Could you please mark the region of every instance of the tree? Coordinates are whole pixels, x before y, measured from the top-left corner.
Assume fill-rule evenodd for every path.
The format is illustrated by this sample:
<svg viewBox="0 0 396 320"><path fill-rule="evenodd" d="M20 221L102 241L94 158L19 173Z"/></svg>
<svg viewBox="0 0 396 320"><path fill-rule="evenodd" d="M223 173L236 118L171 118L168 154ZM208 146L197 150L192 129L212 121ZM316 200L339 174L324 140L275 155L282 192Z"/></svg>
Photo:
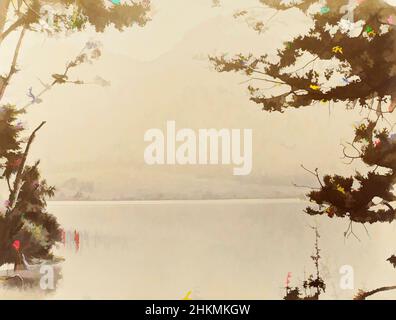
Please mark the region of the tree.
<svg viewBox="0 0 396 320"><path fill-rule="evenodd" d="M128 1L124 4L114 4L108 0L1 0L0 5L0 49L4 39L15 33L19 33L13 56L8 73L0 76L0 168L2 172L0 179L7 184L9 195L0 214L0 265L7 263L21 263L22 254L27 260L48 259L53 259L52 250L55 243L61 240L61 230L56 218L46 211L46 200L54 195L55 188L47 184L46 180L42 178L39 168L39 160L32 165L28 165L28 157L31 146L37 134L45 126L45 121L39 124L28 137L24 137L25 131L23 124L18 120L19 116L27 111L28 106L43 102L42 96L54 86L68 84L82 85L86 82L76 79L70 79L70 71L83 63L87 63L99 58L101 54L100 44L91 41L86 43L82 51L73 59L67 63L65 70L51 75L52 81L48 84L42 83L44 88L41 92L36 95L30 90L31 102L25 106L6 105L1 104L14 75L20 71L18 65L18 58L24 39L29 33L36 32L45 33L48 37L57 34L66 34L74 32L84 32L87 28L92 27L98 32L103 32L108 27L112 26L121 31L134 25L144 26L150 19L150 2L146 0L139 2ZM106 81L100 77L94 81L100 85L107 85Z"/></svg>
<svg viewBox="0 0 396 320"><path fill-rule="evenodd" d="M267 55L255 56L249 53L229 57L225 55L209 57L218 72L240 72L247 77L250 100L262 106L263 111L284 113L291 108L301 108L336 102L348 109L360 108L366 115L365 119L355 128L354 139L343 147L343 154L350 164L357 161L368 166L368 173L356 172L347 178L338 174L320 176L318 169L312 170L304 169L314 176L318 184L307 196L314 205L304 211L310 215L322 215L331 218L339 217L350 220L345 236L353 235L353 223L364 224L391 222L396 218L395 211L391 203L396 200L395 195L391 192L396 180L396 135L392 133L392 126L386 117L396 109L396 76L394 48L396 41L396 8L381 0L360 1L338 0L327 1L323 6L323 1L309 0L296 3L273 0L260 0L262 5L274 10L275 14L292 8L297 9L312 20L312 27L305 33L291 40L278 49L276 59L272 59ZM254 30L261 33L265 31L266 24L260 21L252 25ZM269 95L269 90L262 84L270 84L279 88L277 95ZM241 17L249 15L249 10L242 10L234 16ZM320 69L313 62L320 62L327 67Z"/></svg>
<svg viewBox="0 0 396 320"><path fill-rule="evenodd" d="M309 275L308 279L304 279L302 285L302 289L298 287L289 287L290 273L288 276L286 283L286 292L283 300L318 300L321 294L326 291L326 285L320 273L320 269L319 262L321 258L320 252L319 241L320 235L318 231L317 227L312 227L315 233L315 245L314 247L315 251L310 258L313 260L315 268L315 274ZM302 291L304 291L304 296L302 296Z"/></svg>

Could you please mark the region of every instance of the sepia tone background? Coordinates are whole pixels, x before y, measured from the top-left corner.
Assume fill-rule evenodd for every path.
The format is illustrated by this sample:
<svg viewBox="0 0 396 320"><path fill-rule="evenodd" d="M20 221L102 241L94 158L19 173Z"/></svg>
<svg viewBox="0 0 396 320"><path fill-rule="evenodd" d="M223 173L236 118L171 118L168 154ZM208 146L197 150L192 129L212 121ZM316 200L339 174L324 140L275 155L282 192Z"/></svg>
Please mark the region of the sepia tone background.
<svg viewBox="0 0 396 320"><path fill-rule="evenodd" d="M263 34L255 34L244 21L234 20L235 10L258 6L257 0L223 0L218 8L209 0L154 0L153 21L143 28L134 28L121 33L112 29L101 35L91 31L64 38L29 34L22 50L20 62L21 71L14 78L4 101L23 105L28 102L27 92L31 86L34 93L43 89L38 79L49 83L52 74L62 71L66 62L72 59L89 40L100 40L103 45L103 57L93 65L79 67L73 74L74 78L89 81L98 75L111 82L111 86L58 86L45 95L43 103L31 107L25 118L27 128L33 128L44 119L47 123L35 141L29 160L41 159L41 168L49 182L58 188L56 200L177 199L293 198L302 196L305 190L291 184L312 185L316 182L299 165L320 169L321 173L353 174L356 167L342 164L340 143L352 139L354 121L359 118L358 111L346 111L343 105L323 105L277 114L263 113L255 103L249 103L243 76L214 72L207 59L208 54L250 52L274 54L278 46L309 27L309 21L296 11L279 14L271 20ZM310 259L314 238L309 226L319 224L323 251L322 272L329 287L325 299L351 298L354 292L340 290L339 285L339 266L350 264L356 271L356 288L368 289L392 282L395 272L384 259L393 253L380 244L394 242L394 225L369 226L369 236L362 227L356 232L360 240L343 238L347 222L313 219L302 214L305 201L251 202L101 203L53 202L48 206L66 230L87 231L91 236L90 242L83 242L78 253L72 248L58 248L57 252L64 256L63 281L58 290L45 298L149 298L178 299L191 289L194 298L271 299L282 297L285 276L292 271L294 285L303 280L304 272L312 272ZM143 162L144 132L151 128L165 129L168 120L175 120L178 128L253 128L253 171L249 176L234 177L231 166L148 166ZM10 61L15 38L10 37L0 53L0 61ZM8 298L35 298L44 296L42 292L23 293L7 291ZM260 9L256 13L263 19L272 17L273 11ZM92 244L93 234L99 234L102 240Z"/></svg>
<svg viewBox="0 0 396 320"><path fill-rule="evenodd" d="M48 123L35 142L30 159L40 158L49 182L58 186L58 199L69 200L77 194L86 199L169 199L294 197L306 191L292 187L292 183L309 184L314 181L300 167L301 163L310 168L319 167L321 172L350 173L354 169L340 162L342 141L349 141L353 133L353 119L359 119L355 111L346 111L344 107L337 105L307 108L281 114L261 112L259 106L249 102L243 78L238 75L220 74L214 71L207 60L207 54L250 52L274 54L279 45L309 27L309 23L304 16L296 11L281 13L274 17L263 34L254 33L245 22L232 18L237 9L257 7L258 1L222 1L220 7L213 7L210 0L170 0L154 2L153 20L143 28L133 28L122 33L110 30L104 34L86 32L65 38L49 38L44 35L29 35L23 47L20 63L22 71L16 76L5 100L13 103L24 104L29 101L27 93L30 86L36 93L43 88L37 78L49 83L51 74L63 70L64 65L77 54L88 40L100 40L103 44L103 57L94 64L76 69L73 74L74 78L89 81L98 75L111 82L111 87L87 86L60 86L45 95L43 103L31 107L26 118L28 127L32 128L44 118ZM143 140L144 132L151 128L165 129L167 120L175 120L177 128L253 128L253 171L249 176L233 177L231 166L146 166L143 160L143 152L146 145ZM10 60L14 39L10 37L0 58L5 61ZM273 11L260 8L256 15L264 19L272 17Z"/></svg>

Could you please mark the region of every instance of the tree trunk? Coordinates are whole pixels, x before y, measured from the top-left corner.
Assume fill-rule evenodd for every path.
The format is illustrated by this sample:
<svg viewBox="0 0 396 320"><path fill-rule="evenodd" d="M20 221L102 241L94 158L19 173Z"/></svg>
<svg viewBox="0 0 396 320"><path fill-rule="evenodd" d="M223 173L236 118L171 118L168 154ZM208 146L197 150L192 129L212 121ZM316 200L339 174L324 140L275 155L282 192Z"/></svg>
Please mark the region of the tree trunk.
<svg viewBox="0 0 396 320"><path fill-rule="evenodd" d="M1 0L0 3L0 34L3 32L7 16L8 10L10 4L10 0Z"/></svg>
<svg viewBox="0 0 396 320"><path fill-rule="evenodd" d="M27 143L25 150L23 154L21 163L19 166L14 182L12 190L9 197L9 208L6 214L6 216L7 216L12 213L14 209L17 202L21 187L22 187L22 178L23 172L29 151L32 143L38 130L40 130L42 126L47 122L43 121L33 132L30 137Z"/></svg>
<svg viewBox="0 0 396 320"><path fill-rule="evenodd" d="M17 68L17 62L19 55L23 39L26 32L26 27L24 27L19 37L17 45L15 49L14 55L8 75L4 78L4 77L1 78L0 95L0 101L1 101L5 93L7 87L13 75L18 71ZM0 35L0 43L1 43L4 33L3 33L1 34Z"/></svg>
<svg viewBox="0 0 396 320"><path fill-rule="evenodd" d="M20 252L17 252L16 255L16 259L14 265L14 271L17 271L26 270L26 268L23 262L22 255Z"/></svg>

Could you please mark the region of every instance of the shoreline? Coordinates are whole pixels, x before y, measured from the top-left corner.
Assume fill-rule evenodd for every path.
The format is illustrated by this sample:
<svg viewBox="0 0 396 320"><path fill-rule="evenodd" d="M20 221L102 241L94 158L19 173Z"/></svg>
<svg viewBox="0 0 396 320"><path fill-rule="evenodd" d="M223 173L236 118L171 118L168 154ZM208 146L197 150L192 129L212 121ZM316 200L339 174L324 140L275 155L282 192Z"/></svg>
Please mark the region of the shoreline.
<svg viewBox="0 0 396 320"><path fill-rule="evenodd" d="M74 200L56 201L49 201L47 202L49 206L54 205L107 205L132 205L137 204L141 205L148 204L191 204L198 203L202 204L209 203L263 203L294 203L305 202L307 201L302 199L296 198L275 198L271 199L210 199L172 200L98 200L78 201Z"/></svg>

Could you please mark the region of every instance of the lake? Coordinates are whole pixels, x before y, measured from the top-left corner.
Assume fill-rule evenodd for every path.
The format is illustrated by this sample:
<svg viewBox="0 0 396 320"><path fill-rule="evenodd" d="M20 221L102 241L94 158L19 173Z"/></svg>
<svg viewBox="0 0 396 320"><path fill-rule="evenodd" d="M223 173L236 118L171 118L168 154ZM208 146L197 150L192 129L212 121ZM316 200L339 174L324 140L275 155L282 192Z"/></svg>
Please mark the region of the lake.
<svg viewBox="0 0 396 320"><path fill-rule="evenodd" d="M314 249L314 233L310 226L317 225L320 231L321 271L327 285L324 299L351 299L359 288L372 289L382 286L396 284L396 270L385 260L396 251L396 239L395 224L367 226L368 234L362 225L354 225L354 232L359 240L352 236L345 240L344 233L349 226L346 220L311 217L301 212L308 204L302 200L286 199L280 200L161 201L89 202L50 202L47 209L56 216L66 232L66 242L55 249L57 255L63 256L62 277L54 292L10 289L0 291L2 298L59 299L182 299L190 290L192 299L282 299L287 273L291 273L291 285L299 285L306 275L314 271L310 257ZM354 290L342 290L339 285L341 277L339 270L342 265L351 265L354 270ZM376 295L376 298L396 298L396 292ZM78 247L75 240L75 230L78 234Z"/></svg>

